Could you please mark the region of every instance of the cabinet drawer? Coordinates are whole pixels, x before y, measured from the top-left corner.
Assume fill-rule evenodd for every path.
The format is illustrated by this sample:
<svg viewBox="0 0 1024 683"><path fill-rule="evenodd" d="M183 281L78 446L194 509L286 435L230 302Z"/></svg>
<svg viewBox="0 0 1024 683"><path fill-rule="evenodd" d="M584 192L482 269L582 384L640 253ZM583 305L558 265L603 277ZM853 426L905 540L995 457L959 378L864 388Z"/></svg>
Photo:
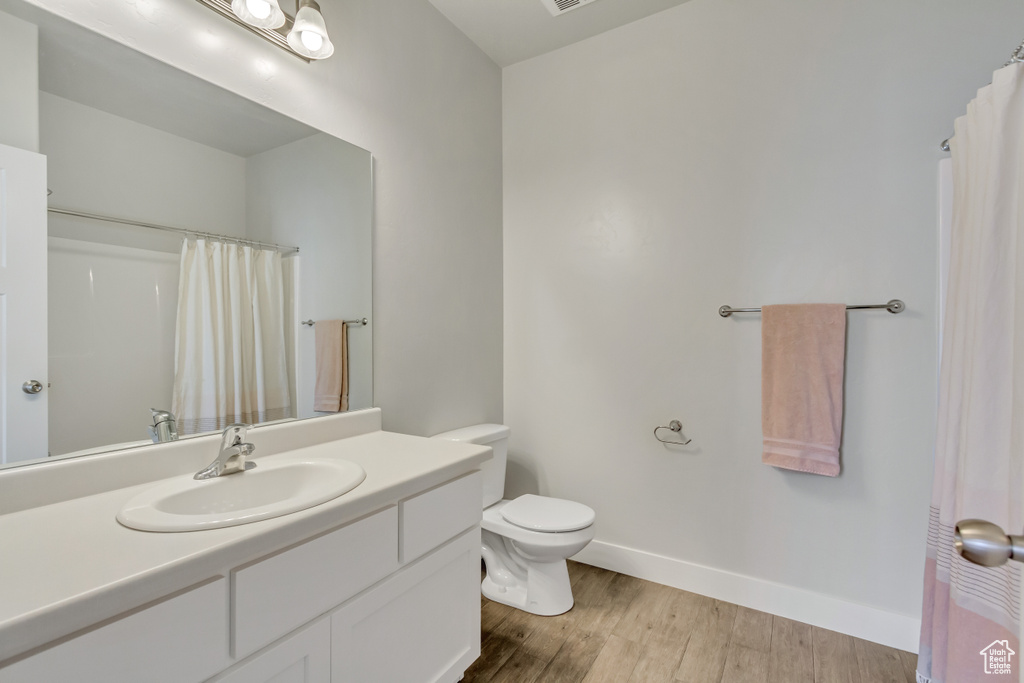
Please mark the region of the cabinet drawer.
<svg viewBox="0 0 1024 683"><path fill-rule="evenodd" d="M0 670L0 683L79 683L90 682L119 683L200 681L228 666L228 589L226 579L221 578L85 633Z"/></svg>
<svg viewBox="0 0 1024 683"><path fill-rule="evenodd" d="M242 658L338 605L397 569L398 512L394 506L278 554L234 571L232 575L234 630L233 653L236 658Z"/></svg>
<svg viewBox="0 0 1024 683"><path fill-rule="evenodd" d="M482 476L480 472L474 472L399 503L401 538L400 562L404 564L421 556L474 525L478 524L482 517Z"/></svg>

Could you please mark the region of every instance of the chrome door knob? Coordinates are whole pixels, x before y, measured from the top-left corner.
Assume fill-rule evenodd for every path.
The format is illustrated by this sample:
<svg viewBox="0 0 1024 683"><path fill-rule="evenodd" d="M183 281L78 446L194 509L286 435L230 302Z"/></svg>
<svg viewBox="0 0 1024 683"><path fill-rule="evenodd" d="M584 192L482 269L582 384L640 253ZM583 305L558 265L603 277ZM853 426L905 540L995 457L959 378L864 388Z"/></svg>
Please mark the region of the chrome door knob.
<svg viewBox="0 0 1024 683"><path fill-rule="evenodd" d="M22 387L23 391L27 394L36 394L40 393L43 389L43 385L39 381L35 380L30 380L23 383Z"/></svg>
<svg viewBox="0 0 1024 683"><path fill-rule="evenodd" d="M1008 535L998 526L984 520L968 519L957 523L954 534L954 547L959 554L969 561L979 565L991 567L1001 566L1009 560L1024 562L1024 536Z"/></svg>

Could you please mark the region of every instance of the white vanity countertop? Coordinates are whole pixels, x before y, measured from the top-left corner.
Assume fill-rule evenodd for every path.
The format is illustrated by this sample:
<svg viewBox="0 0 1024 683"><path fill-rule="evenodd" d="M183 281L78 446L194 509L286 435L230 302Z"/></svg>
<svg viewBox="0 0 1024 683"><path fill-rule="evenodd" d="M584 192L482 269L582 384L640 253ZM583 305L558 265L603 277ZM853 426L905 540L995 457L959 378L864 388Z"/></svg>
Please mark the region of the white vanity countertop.
<svg viewBox="0 0 1024 683"><path fill-rule="evenodd" d="M332 456L359 464L365 469L366 479L353 491L313 508L277 518L227 528L178 533L145 533L121 526L114 517L123 504L139 492L155 484L151 482L0 515L0 662L115 616L217 576L223 576L234 567L285 548L398 502L402 499L479 468L491 455L491 448L377 431L310 447L322 458L325 445L331 446ZM291 452L299 457L306 448Z"/></svg>

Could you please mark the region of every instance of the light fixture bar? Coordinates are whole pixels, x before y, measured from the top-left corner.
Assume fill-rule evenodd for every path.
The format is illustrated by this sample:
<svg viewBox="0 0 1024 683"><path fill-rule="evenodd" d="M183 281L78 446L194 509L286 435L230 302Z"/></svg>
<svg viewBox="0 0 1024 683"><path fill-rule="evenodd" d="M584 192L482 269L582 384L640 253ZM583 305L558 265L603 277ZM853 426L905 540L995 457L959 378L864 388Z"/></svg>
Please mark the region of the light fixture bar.
<svg viewBox="0 0 1024 683"><path fill-rule="evenodd" d="M287 40L287 36L291 29L295 19L285 11L285 24L277 29L266 29L252 26L239 19L232 10L230 0L196 0L200 3L217 12L242 27L263 38L292 55L308 63L313 61L292 49Z"/></svg>

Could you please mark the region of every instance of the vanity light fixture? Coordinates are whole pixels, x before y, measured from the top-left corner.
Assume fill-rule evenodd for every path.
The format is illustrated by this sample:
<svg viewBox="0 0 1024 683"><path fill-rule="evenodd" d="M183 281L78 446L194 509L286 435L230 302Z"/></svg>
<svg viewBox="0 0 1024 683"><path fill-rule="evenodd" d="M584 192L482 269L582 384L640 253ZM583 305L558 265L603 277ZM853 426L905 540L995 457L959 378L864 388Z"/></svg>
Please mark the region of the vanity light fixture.
<svg viewBox="0 0 1024 683"><path fill-rule="evenodd" d="M296 0L296 12L294 17L283 11L278 0L197 0L202 4L292 54L308 62L328 58L334 53L334 47L328 35L327 28L318 3L313 0Z"/></svg>
<svg viewBox="0 0 1024 683"><path fill-rule="evenodd" d="M285 16L277 0L233 0L230 7L237 17L250 26L267 29L274 29L279 28L285 24Z"/></svg>
<svg viewBox="0 0 1024 683"><path fill-rule="evenodd" d="M314 0L298 0L298 6L293 26L287 37L288 44L296 52L311 59L323 59L333 55L334 47L328 36L325 22L320 10L319 4Z"/></svg>

